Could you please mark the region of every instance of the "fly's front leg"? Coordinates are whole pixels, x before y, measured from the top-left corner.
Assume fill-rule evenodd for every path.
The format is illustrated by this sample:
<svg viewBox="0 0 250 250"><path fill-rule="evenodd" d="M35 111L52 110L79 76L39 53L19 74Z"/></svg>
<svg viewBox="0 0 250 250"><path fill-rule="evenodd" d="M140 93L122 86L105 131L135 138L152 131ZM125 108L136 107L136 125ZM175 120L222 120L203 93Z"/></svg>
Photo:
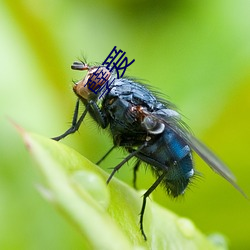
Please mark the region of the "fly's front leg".
<svg viewBox="0 0 250 250"><path fill-rule="evenodd" d="M75 133L79 128L87 113L89 112L94 119L95 119L97 123L101 125L102 129L103 128L107 127L107 122L106 117L101 111L98 106L94 101L89 101L91 102L87 103L86 108L82 114L81 115L79 119L78 118L79 108L80 100L78 99L76 103L71 127L64 133L61 135L57 137L51 138L54 140L58 141L64 138L70 134Z"/></svg>
<svg viewBox="0 0 250 250"><path fill-rule="evenodd" d="M75 133L79 128L82 122L88 111L88 105L80 117L78 121L77 118L78 120L79 104L79 98L76 103L71 127L64 133L62 135L52 138L54 140L58 141L64 138L70 134Z"/></svg>
<svg viewBox="0 0 250 250"><path fill-rule="evenodd" d="M92 100L88 102L89 106L89 112L90 114L93 118L103 129L107 127L108 124L106 116L101 110L97 104L97 103Z"/></svg>

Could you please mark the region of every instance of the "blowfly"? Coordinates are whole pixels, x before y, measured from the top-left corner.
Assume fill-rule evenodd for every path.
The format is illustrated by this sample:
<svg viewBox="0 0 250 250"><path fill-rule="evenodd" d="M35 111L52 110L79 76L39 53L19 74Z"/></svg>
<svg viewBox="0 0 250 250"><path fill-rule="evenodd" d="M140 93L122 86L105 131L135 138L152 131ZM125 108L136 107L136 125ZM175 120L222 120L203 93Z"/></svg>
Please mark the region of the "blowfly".
<svg viewBox="0 0 250 250"><path fill-rule="evenodd" d="M134 185L136 178L136 172L142 163L146 163L151 169L156 177L156 181L150 186L148 190L144 193L140 215L140 229L145 240L146 240L146 235L143 228L143 219L147 198L155 189L160 183L171 197L176 197L183 194L189 184L195 173L192 155L192 151L196 152L211 168L234 186L240 192L245 195L236 182L234 176L224 163L202 143L191 134L182 120L174 105L168 101L161 99L145 85L131 78L123 77L118 79L103 66L90 66L84 62L74 62L71 68L75 70L87 70L87 75L73 86L73 90L77 97L75 109L71 127L63 134L52 139L58 141L78 130L87 113L89 113L96 123L103 129L108 129L112 135L113 141L113 146L98 163L102 161L114 148L119 147L125 148L128 154L113 170L107 181L108 184L116 172L127 162L132 158L137 158L134 168ZM104 80L113 83L109 85L109 91L104 95L97 94L90 90L88 82L100 69L107 73ZM81 102L85 107L84 112L79 115L79 106Z"/></svg>

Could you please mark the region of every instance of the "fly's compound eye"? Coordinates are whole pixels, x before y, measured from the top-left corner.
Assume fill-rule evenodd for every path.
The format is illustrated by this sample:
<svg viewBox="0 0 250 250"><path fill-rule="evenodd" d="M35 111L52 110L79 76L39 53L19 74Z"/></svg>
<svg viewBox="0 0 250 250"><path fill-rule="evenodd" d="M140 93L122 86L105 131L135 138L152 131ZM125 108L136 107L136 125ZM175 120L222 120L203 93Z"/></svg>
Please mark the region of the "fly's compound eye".
<svg viewBox="0 0 250 250"><path fill-rule="evenodd" d="M146 129L149 133L154 134L159 134L163 132L165 128L165 125L163 123L159 122L159 119L158 121L152 117L146 116L148 117L145 117L142 123L142 124Z"/></svg>

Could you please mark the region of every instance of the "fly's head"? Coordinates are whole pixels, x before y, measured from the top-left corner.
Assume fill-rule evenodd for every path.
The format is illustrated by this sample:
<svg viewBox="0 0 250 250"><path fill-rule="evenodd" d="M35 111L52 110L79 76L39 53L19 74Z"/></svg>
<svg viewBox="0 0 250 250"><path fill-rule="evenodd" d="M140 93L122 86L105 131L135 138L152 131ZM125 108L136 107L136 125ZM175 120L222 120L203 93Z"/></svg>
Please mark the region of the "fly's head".
<svg viewBox="0 0 250 250"><path fill-rule="evenodd" d="M85 77L74 85L73 90L78 97L84 101L87 101L92 100L97 98L96 94L95 94L89 89L89 85L92 84L100 85L102 86L110 78L111 74L109 70L106 67L102 66L89 66L88 64L81 62L74 62L71 67L71 69L76 70L87 70L87 73ZM102 77L98 76L102 75Z"/></svg>

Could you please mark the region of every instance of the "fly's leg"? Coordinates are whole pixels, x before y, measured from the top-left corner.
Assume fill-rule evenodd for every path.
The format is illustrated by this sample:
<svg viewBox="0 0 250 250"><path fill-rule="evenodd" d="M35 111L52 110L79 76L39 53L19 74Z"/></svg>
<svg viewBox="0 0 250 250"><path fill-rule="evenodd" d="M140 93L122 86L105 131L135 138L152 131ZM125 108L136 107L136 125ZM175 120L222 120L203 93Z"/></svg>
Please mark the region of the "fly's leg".
<svg viewBox="0 0 250 250"><path fill-rule="evenodd" d="M141 163L141 161L139 160L137 160L135 165L133 169L133 186L136 190L137 189L136 186L137 172Z"/></svg>
<svg viewBox="0 0 250 250"><path fill-rule="evenodd" d="M114 145L101 159L95 164L98 165L111 153L116 146Z"/></svg>
<svg viewBox="0 0 250 250"><path fill-rule="evenodd" d="M136 178L137 180L136 174L138 170L141 163L141 161L139 160L137 160L135 165L133 169L133 185L135 189L137 189L136 186ZM98 165L111 153L116 146L114 145L99 161L95 164ZM132 152L134 152L133 150Z"/></svg>
<svg viewBox="0 0 250 250"><path fill-rule="evenodd" d="M106 115L102 112L97 104L97 103L92 100L90 100L88 104L89 105L89 109L88 110L93 119L100 125L103 129L107 127L108 123L106 117Z"/></svg>
<svg viewBox="0 0 250 250"><path fill-rule="evenodd" d="M79 98L76 103L71 127L64 133L62 135L52 138L54 140L58 141L75 132L78 130L82 122L88 111L88 108L85 109L78 121L77 122L78 117L79 107Z"/></svg>
<svg viewBox="0 0 250 250"><path fill-rule="evenodd" d="M165 176L167 172L164 172L164 173L160 175L150 188L144 193L143 197L143 201L141 210L140 215L140 229L142 234L144 238L144 240L147 240L146 234L145 234L143 226L143 219L146 205L146 201L147 197L151 194L162 181Z"/></svg>
<svg viewBox="0 0 250 250"><path fill-rule="evenodd" d="M140 146L137 150L135 150L131 153L120 163L114 168L107 181L107 185L108 184L116 172L127 162L139 152L145 147L147 146L147 143L144 143L144 144Z"/></svg>
<svg viewBox="0 0 250 250"><path fill-rule="evenodd" d="M100 124L102 128L105 128L107 125L106 117L105 116L101 111L98 106L95 102L91 100L86 106L86 108L78 120L79 106L80 100L78 99L76 103L71 127L64 133L61 135L57 137L51 138L54 140L58 141L64 138L70 134L75 133L79 128L87 113L88 111L94 119Z"/></svg>

